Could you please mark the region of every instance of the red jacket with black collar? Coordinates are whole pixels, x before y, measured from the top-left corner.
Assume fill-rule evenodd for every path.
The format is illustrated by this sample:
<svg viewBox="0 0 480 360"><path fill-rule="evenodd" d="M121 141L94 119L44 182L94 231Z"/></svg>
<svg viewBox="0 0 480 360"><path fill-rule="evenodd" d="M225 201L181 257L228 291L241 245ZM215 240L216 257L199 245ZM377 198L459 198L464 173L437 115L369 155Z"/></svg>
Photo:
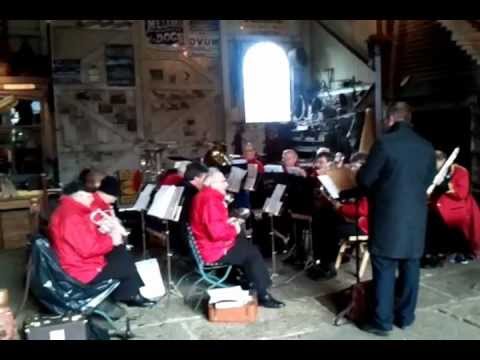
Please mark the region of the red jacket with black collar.
<svg viewBox="0 0 480 360"><path fill-rule="evenodd" d="M95 202L89 207L79 203L69 196L65 196L60 199L60 204L51 216L49 227L50 239L53 247L58 257L61 267L68 275L82 283L89 283L102 271L106 264L105 255L112 251L113 245L111 236L100 233L97 227L90 219L90 215L96 207Z"/></svg>
<svg viewBox="0 0 480 360"><path fill-rule="evenodd" d="M212 188L208 187L204 187L193 199L190 214L190 221L193 234L200 254L203 260L207 263L212 263L216 262L224 256L234 245L237 237L237 233L234 225L228 223L229 216L227 206L224 200L224 195Z"/></svg>

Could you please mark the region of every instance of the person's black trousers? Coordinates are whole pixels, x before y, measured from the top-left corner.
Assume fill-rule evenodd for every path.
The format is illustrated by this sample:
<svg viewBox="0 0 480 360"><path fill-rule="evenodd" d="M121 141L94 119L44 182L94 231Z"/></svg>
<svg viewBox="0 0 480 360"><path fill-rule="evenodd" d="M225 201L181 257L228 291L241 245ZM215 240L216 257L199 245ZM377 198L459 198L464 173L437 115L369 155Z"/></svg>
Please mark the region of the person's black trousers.
<svg viewBox="0 0 480 360"><path fill-rule="evenodd" d="M327 208L316 212L313 215L312 229L313 241L313 251L315 260L320 260L321 267L329 270L334 264L339 252L341 239L342 240L357 234L357 229L356 224L352 222L347 222L343 217L339 215L332 209ZM365 235L359 228L358 233L360 235Z"/></svg>
<svg viewBox="0 0 480 360"><path fill-rule="evenodd" d="M371 259L373 274L374 296L375 300L374 302L373 321L372 325L382 330L388 331L392 330L393 324L403 327L411 325L415 319L415 312L418 296L420 269L420 259L394 259L378 256L372 254ZM399 272L398 278L396 278L396 272L397 268Z"/></svg>
<svg viewBox="0 0 480 360"><path fill-rule="evenodd" d="M248 281L252 283L259 296L263 296L272 283L271 281L269 272L258 248L247 241L243 233L238 235L235 244L219 262L225 264L241 266L244 270Z"/></svg>
<svg viewBox="0 0 480 360"><path fill-rule="evenodd" d="M105 280L112 279L119 280L120 284L113 293L112 296L115 301L127 301L139 293L139 290L144 284L137 271L134 260L130 253L126 250L125 246L121 245L114 248L106 257L107 264L101 272L97 275L93 281L94 284Z"/></svg>

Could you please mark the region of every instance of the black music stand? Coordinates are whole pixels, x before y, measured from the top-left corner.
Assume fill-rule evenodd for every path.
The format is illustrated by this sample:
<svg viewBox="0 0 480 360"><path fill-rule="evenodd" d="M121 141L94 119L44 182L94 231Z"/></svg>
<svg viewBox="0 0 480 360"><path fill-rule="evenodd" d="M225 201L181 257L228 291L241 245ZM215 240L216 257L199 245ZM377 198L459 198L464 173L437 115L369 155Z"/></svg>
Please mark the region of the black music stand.
<svg viewBox="0 0 480 360"><path fill-rule="evenodd" d="M147 256L146 232L145 221L145 213L147 209L150 199L152 193L155 188L155 184L147 184L142 190L139 195L133 207L119 210L122 211L132 211L139 212L140 216L141 225L142 243L142 259L145 260Z"/></svg>
<svg viewBox="0 0 480 360"><path fill-rule="evenodd" d="M167 262L167 277L168 281L167 294L167 299L169 300L172 294L181 298L184 297L183 296L172 280L172 264L171 259L173 256L171 249L170 236L170 232L168 224L169 221L178 222L182 207L181 204L182 196L184 189L183 187L167 186L162 186L157 192L147 215L153 216L164 221L166 227L165 234L166 238Z"/></svg>
<svg viewBox="0 0 480 360"><path fill-rule="evenodd" d="M285 191L286 186L281 184L277 184L273 193L272 196L266 199L263 209L263 212L269 216L270 222L270 231L272 251L272 271L271 278L273 279L279 275L276 270L276 256L277 254L275 248L275 240L274 217L279 216L283 205L281 199Z"/></svg>

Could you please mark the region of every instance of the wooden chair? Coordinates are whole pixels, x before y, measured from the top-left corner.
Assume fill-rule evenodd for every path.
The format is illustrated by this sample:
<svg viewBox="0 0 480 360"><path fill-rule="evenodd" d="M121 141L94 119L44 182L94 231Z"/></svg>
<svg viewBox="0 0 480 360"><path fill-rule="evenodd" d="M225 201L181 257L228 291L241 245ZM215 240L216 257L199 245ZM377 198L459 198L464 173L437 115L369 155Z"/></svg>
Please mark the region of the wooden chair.
<svg viewBox="0 0 480 360"><path fill-rule="evenodd" d="M348 239L342 241L340 246L340 250L335 263L335 269L338 270L342 263L346 251L352 247L356 249L356 255L360 260L360 265L358 270L357 268L357 275L360 280L363 277L370 258L370 255L367 247L368 241L368 235L361 235L357 236L355 235L353 236L349 236Z"/></svg>

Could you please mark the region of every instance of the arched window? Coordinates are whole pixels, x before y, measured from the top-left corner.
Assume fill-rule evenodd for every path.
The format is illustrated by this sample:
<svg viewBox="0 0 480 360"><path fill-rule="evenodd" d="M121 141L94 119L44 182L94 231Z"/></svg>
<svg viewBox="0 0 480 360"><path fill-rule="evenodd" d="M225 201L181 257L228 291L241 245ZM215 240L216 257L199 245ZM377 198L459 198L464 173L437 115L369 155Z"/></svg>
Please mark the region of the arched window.
<svg viewBox="0 0 480 360"><path fill-rule="evenodd" d="M280 46L272 42L259 42L249 48L245 54L243 61L243 82L245 114L245 122L251 123L287 122L291 120L291 97L290 68L287 54L285 50Z"/></svg>

